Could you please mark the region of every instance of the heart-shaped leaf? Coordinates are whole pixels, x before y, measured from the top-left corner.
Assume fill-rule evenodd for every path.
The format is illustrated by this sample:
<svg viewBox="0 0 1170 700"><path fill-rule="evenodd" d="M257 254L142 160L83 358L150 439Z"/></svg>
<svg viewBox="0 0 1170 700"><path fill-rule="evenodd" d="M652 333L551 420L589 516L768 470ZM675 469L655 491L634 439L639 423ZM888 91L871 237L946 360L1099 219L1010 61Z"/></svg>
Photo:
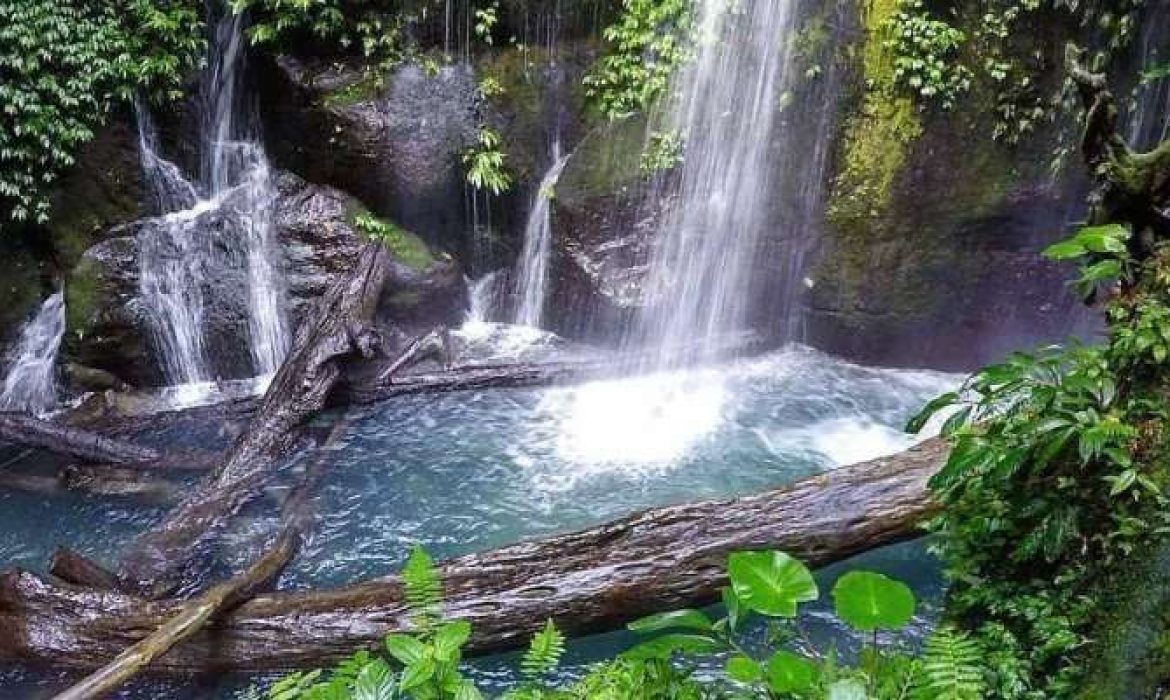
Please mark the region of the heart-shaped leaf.
<svg viewBox="0 0 1170 700"><path fill-rule="evenodd" d="M879 629L894 630L904 627L913 617L916 601L912 591L904 584L876 572L854 571L843 575L835 585L832 593L835 604L836 614L849 625L860 631L871 631Z"/></svg>
<svg viewBox="0 0 1170 700"><path fill-rule="evenodd" d="M803 564L784 553L773 552L737 552L729 557L728 571L734 593L743 605L753 611L767 616L792 617L796 615L798 603L816 600L819 593L811 573Z"/></svg>
<svg viewBox="0 0 1170 700"><path fill-rule="evenodd" d="M767 667L767 675L769 687L773 692L782 694L791 693L804 693L812 689L818 678L819 670L815 663L801 656L784 650L779 650L769 659Z"/></svg>

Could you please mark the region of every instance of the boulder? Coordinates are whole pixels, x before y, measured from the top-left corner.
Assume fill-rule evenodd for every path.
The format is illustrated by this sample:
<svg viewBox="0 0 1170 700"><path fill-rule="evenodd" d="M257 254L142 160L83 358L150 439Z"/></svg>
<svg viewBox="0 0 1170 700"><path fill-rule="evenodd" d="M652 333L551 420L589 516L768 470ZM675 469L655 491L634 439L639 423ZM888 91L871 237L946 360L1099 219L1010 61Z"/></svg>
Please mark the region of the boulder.
<svg viewBox="0 0 1170 700"><path fill-rule="evenodd" d="M143 242L165 240L165 229L176 216L188 217L208 251L198 291L203 304L203 336L206 353L216 377L223 379L247 377L254 373L248 351L247 265L234 242L244 234L234 210L240 203L230 194L219 206L136 221L112 230L108 239L87 250L67 281L68 328L64 353L70 360L114 375L136 386L158 386L166 383L157 343L152 341L152 322L140 292L140 268ZM272 220L287 291L286 304L293 329L316 298L356 262L363 238L354 221L364 208L357 200L333 188L310 184L290 173L273 173ZM402 251L383 297L386 325L397 330L385 334L405 343L405 336L433 324L458 322L466 305L466 291L459 267L444 256L434 256L414 234L395 228L397 238L387 243L395 253ZM181 251L162 251L177 256Z"/></svg>

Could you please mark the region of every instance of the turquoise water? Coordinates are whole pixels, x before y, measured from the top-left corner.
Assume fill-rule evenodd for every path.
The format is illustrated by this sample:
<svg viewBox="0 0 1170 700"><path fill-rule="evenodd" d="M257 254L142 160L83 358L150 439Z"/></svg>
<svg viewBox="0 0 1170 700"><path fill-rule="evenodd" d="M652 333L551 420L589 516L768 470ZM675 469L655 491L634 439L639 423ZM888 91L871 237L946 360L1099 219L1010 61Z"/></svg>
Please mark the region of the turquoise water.
<svg viewBox="0 0 1170 700"><path fill-rule="evenodd" d="M324 453L309 452L284 471L289 478L308 460L321 460L324 475L313 504L318 519L314 530L278 585L283 588L331 586L396 572L411 544L420 543L437 557L448 557L588 526L652 506L752 492L777 486L826 469L903 449L915 440L898 429L926 400L954 386L957 376L933 372L863 368L802 347L790 347L762 357L714 368L545 389L494 390L396 399L349 416L353 426ZM163 507L144 507L131 501L71 494L50 497L0 493L0 563L42 571L55 545L66 544L101 561L112 562L127 542L162 517ZM252 556L248 544L274 527L285 488L278 482L225 537L216 554L224 569ZM865 554L865 564L907 580L928 601L937 599L941 588L935 566L918 543ZM124 697L229 698L229 689L254 679L231 678L169 684L141 683ZM39 697L61 683L55 674L12 667L0 676L3 697ZM158 444L227 444L232 431L221 426L176 426L141 439ZM576 642L565 670L567 674L627 643L623 634L610 634ZM487 682L506 683L512 673L508 655L476 661L476 672ZM848 637L821 615L810 613L806 621L817 635L848 645ZM928 605L920 624L930 621Z"/></svg>

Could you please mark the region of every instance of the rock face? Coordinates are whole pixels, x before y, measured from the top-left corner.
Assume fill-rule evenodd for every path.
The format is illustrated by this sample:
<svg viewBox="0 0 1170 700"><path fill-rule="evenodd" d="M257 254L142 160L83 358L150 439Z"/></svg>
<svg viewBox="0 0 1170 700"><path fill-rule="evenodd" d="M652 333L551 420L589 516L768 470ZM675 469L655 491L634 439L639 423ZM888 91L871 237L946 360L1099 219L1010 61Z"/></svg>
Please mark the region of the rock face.
<svg viewBox="0 0 1170 700"><path fill-rule="evenodd" d="M262 65L261 96L267 151L277 166L354 194L376 213L422 234L429 243L457 254L479 274L511 263L518 251L528 209L544 169L550 164L552 142L559 137L566 152L581 138L585 99L580 80L596 52L588 43L569 43L554 50L503 48L477 56L470 65L405 64L391 70L281 57ZM477 195L466 183L463 156L486 126L500 135L507 168L515 187L500 196ZM494 84L498 91L480 89L484 80Z"/></svg>
<svg viewBox="0 0 1170 700"><path fill-rule="evenodd" d="M165 224L161 218L139 220L112 230L109 238L88 250L67 281L68 328L65 355L78 364L106 371L137 386L163 385L162 362L151 336L151 320L139 293L139 242ZM273 226L281 244L282 266L288 290L287 304L293 328L316 298L356 261L363 237L353 222L362 208L356 200L333 188L312 185L289 173L274 174ZM251 375L251 365L247 354L246 263L231 252L230 237L241 235L232 216L226 215L233 203L230 196L221 207L198 214L199 231L213 250L214 270L209 270L201 289L204 308L204 342L218 378L237 378ZM461 317L467 298L460 269L451 260L432 257L423 244L410 234L399 231L404 240L426 252L422 259L417 252L410 256L413 266L399 262L384 294L385 321L396 330L389 337L419 332L430 323L454 323Z"/></svg>
<svg viewBox="0 0 1170 700"><path fill-rule="evenodd" d="M471 70L465 66L445 66L430 73L413 63L386 74L374 71L314 64L284 56L268 67L260 102L265 112L265 140L272 161L315 182L327 183L351 193L380 215L392 217L408 229L425 232L431 241L448 244L464 234L464 191L460 155L474 140L477 128L477 85Z"/></svg>

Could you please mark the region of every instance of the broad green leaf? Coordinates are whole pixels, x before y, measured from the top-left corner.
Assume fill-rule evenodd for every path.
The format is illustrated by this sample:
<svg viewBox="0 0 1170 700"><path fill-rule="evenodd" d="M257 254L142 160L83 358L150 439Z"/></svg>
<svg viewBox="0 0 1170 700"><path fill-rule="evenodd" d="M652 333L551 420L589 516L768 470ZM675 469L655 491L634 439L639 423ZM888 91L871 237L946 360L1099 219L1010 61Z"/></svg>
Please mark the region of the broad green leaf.
<svg viewBox="0 0 1170 700"><path fill-rule="evenodd" d="M429 658L424 658L416 663L409 665L403 670L399 685L400 690L405 692L424 684L433 678L435 674L435 664L433 660Z"/></svg>
<svg viewBox="0 0 1170 700"><path fill-rule="evenodd" d="M1107 225L1082 228L1073 239L1078 242L1089 251L1097 253L1124 253L1126 249L1125 242L1129 237L1129 232L1125 227L1118 224L1107 224Z"/></svg>
<svg viewBox="0 0 1170 700"><path fill-rule="evenodd" d="M811 573L803 564L782 552L774 551L733 553L729 558L728 571L734 593L746 608L767 616L792 617L796 615L798 603L816 600L819 593Z"/></svg>
<svg viewBox="0 0 1170 700"><path fill-rule="evenodd" d="M642 634L670 629L691 629L703 631L710 631L713 625L707 615L700 611L691 609L685 609L648 616L627 624L628 629L634 632Z"/></svg>
<svg viewBox="0 0 1170 700"><path fill-rule="evenodd" d="M353 685L352 700L391 700L395 697L396 687L395 678L389 666L380 659L374 659L365 665L358 674Z"/></svg>
<svg viewBox="0 0 1170 700"><path fill-rule="evenodd" d="M917 433L921 431L929 421L937 412L958 402L960 396L955 392L947 392L930 401L927 405L906 424L905 431L911 433Z"/></svg>
<svg viewBox="0 0 1170 700"><path fill-rule="evenodd" d="M449 661L455 658L461 648L471 635L471 625L465 620L456 620L442 625L435 634L433 643L436 658L442 661Z"/></svg>
<svg viewBox="0 0 1170 700"><path fill-rule="evenodd" d="M414 664L421 660L427 653L427 647L412 636L401 634L391 634L386 637L385 646L388 652L397 660L404 665Z"/></svg>
<svg viewBox="0 0 1170 700"><path fill-rule="evenodd" d="M767 666L767 677L770 690L776 693L804 693L810 691L815 684L819 675L819 669L815 663L803 657L788 651L779 650L769 660Z"/></svg>
<svg viewBox="0 0 1170 700"><path fill-rule="evenodd" d="M1084 245L1078 240L1074 238L1056 243L1050 246L1043 251L1043 256L1049 259L1057 261L1071 260L1084 256L1088 252Z"/></svg>
<svg viewBox="0 0 1170 700"><path fill-rule="evenodd" d="M624 657L634 659L666 659L676 652L682 652L692 654L701 654L724 650L725 645L718 640L704 635L679 633L671 633L641 643L623 653Z"/></svg>
<svg viewBox="0 0 1170 700"><path fill-rule="evenodd" d="M763 677L764 673L763 669L757 661L741 654L738 654L728 659L726 666L727 676L736 681L744 683L753 683L759 680Z"/></svg>
<svg viewBox="0 0 1170 700"><path fill-rule="evenodd" d="M906 625L913 617L916 602L913 594L905 584L878 573L865 571L852 571L841 577L833 588L832 594L834 599L836 614L849 625L861 631L872 631L877 629L896 630Z"/></svg>

